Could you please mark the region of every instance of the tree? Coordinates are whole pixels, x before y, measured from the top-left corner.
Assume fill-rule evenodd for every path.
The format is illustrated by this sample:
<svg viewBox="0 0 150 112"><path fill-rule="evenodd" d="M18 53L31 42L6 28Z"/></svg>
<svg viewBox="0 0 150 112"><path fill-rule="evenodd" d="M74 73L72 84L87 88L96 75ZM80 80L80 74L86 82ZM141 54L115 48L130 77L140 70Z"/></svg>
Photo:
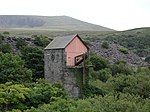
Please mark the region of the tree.
<svg viewBox="0 0 150 112"><path fill-rule="evenodd" d="M107 82L108 84L112 85L111 89L112 87L116 93L117 92L128 93L132 95L132 94L137 95L143 98L150 98L150 74L145 74L129 75L119 74L119 75L115 77L111 77Z"/></svg>
<svg viewBox="0 0 150 112"><path fill-rule="evenodd" d="M1 51L0 53L0 83L4 83L8 81L18 82L20 83L24 82L28 82L31 81L32 74L31 70L27 69L24 65L24 61L18 56L14 56L13 54L9 53L3 54Z"/></svg>
<svg viewBox="0 0 150 112"><path fill-rule="evenodd" d="M50 39L49 41L48 37L42 35L38 36L37 35L33 35L32 38L34 38L34 41L33 41L35 45L43 47L45 47L49 44L47 43L50 43Z"/></svg>
<svg viewBox="0 0 150 112"><path fill-rule="evenodd" d="M25 101L26 97L28 94L30 90L30 89L25 87L24 85L20 84L13 84L12 82L8 82L4 84L0 84L0 97L1 95L0 100L0 110L2 111L7 110L5 111L10 110L14 108L24 109L27 107L21 103L24 101Z"/></svg>
<svg viewBox="0 0 150 112"><path fill-rule="evenodd" d="M109 46L108 42L104 41L106 42L103 42L101 46L106 49L110 48L109 47Z"/></svg>
<svg viewBox="0 0 150 112"><path fill-rule="evenodd" d="M7 43L1 43L0 46L0 52L7 53L11 53L12 51L11 45Z"/></svg>
<svg viewBox="0 0 150 112"><path fill-rule="evenodd" d="M98 79L104 82L106 82L111 76L112 78L111 71L111 70L107 68L97 71L93 71L91 75L92 75L93 79Z"/></svg>
<svg viewBox="0 0 150 112"><path fill-rule="evenodd" d="M121 73L126 75L130 75L133 74L133 71L130 66L129 66L125 63L127 62L121 61L119 62L118 62L112 65L111 67L112 75L120 74Z"/></svg>
<svg viewBox="0 0 150 112"><path fill-rule="evenodd" d="M108 67L108 63L109 65L108 61L101 57L96 55L97 54L92 54L90 60L93 66L94 66L94 70L97 71Z"/></svg>
<svg viewBox="0 0 150 112"><path fill-rule="evenodd" d="M37 81L38 82L19 84L13 84L12 82L8 82L4 84L0 84L0 110L2 111L17 112L21 112L26 110L27 109L33 108L37 108L41 105L46 104L53 104L53 108L55 105L58 106L59 106L59 109L63 109L61 107L64 101L67 101L68 98L66 94L65 93L64 89L63 89L61 84L57 83L53 84L49 83L49 82L42 79L41 79ZM59 105L59 104L57 105L57 102L61 102L59 101L63 102ZM66 106L65 105L64 110ZM55 103L56 101L56 104Z"/></svg>
<svg viewBox="0 0 150 112"><path fill-rule="evenodd" d="M30 46L24 46L23 48L22 46L21 53L22 55L21 56L23 60L25 60L26 67L32 70L33 74L33 78L34 82L37 78L44 78L44 63L43 58L44 60L44 55L42 50L36 47Z"/></svg>
<svg viewBox="0 0 150 112"><path fill-rule="evenodd" d="M51 103L47 104L40 105L38 108L30 108L32 109L25 111L28 112L71 112L71 107L72 107L74 103L73 100L67 99L65 99L57 98L57 100Z"/></svg>
<svg viewBox="0 0 150 112"><path fill-rule="evenodd" d="M27 44L24 39L21 38L17 38L16 47L19 49L23 47L23 46L27 46Z"/></svg>
<svg viewBox="0 0 150 112"><path fill-rule="evenodd" d="M150 64L150 56L148 57L146 57L145 60L147 62Z"/></svg>
<svg viewBox="0 0 150 112"><path fill-rule="evenodd" d="M39 104L40 105L45 103L48 104L46 103L52 102L56 100L58 99L56 98L65 98L68 96L65 93L65 92L61 84L57 83L56 85L56 83L52 84L47 81L43 80L44 79L40 79L35 83L33 83L28 87L32 89L31 90L28 95L26 101L26 103L25 103L28 107L32 107L32 106L37 108Z"/></svg>

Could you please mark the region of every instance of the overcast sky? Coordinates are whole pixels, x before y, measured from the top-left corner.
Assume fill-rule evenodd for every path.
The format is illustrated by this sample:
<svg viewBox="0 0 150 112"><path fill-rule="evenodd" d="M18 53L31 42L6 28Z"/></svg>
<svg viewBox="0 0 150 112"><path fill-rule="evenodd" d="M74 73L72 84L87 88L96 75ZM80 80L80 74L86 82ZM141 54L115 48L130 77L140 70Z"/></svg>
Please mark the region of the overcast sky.
<svg viewBox="0 0 150 112"><path fill-rule="evenodd" d="M117 30L124 30L141 27L150 27L150 0L0 0L0 15L32 15L53 16L58 16L63 15L70 16L77 19L91 23L103 26Z"/></svg>

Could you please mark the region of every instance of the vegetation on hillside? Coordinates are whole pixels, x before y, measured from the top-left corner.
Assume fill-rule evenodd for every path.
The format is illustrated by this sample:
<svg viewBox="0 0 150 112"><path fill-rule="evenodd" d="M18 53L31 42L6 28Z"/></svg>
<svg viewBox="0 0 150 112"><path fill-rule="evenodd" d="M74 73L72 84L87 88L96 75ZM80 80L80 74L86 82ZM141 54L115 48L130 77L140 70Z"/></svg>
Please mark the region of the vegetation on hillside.
<svg viewBox="0 0 150 112"><path fill-rule="evenodd" d="M129 112L149 112L150 98L150 69L145 67L143 68L139 67L135 76L135 74L132 68L126 65L126 63L121 61L117 63L113 64L110 63L106 60L101 57L99 57L92 53L90 60L93 65L95 69L94 71L90 71L89 83L84 86L84 93L82 98L77 99L73 99L68 96L65 92L61 84L58 83L52 84L42 79L39 79L34 82L26 82L24 77L20 78L19 74L14 72L15 76L14 74L15 81L8 76L6 79L10 78L10 80L6 80L5 82L1 82L0 87L0 110L10 112L19 112L23 111L28 112L36 112L43 111L47 112L51 111L56 112L54 111L61 112L79 112L77 111L88 112L86 111L93 112L122 112L126 111ZM7 69L3 68L6 70L11 70L14 66L8 66L6 63ZM1 53L3 57L7 58L8 53L5 54ZM101 67L96 66L103 61ZM98 60L96 64L94 60ZM1 71L0 74L4 74ZM2 66L5 64L0 64ZM18 66L20 65L19 64L15 66ZM13 54L8 54L11 55Z"/></svg>
<svg viewBox="0 0 150 112"><path fill-rule="evenodd" d="M21 83L22 82L30 82L32 78L32 71L26 68L23 60L18 56L14 56L13 54L9 53L3 54L1 51L0 54L0 83L4 83L9 81Z"/></svg>
<svg viewBox="0 0 150 112"><path fill-rule="evenodd" d="M19 63L20 65L20 67L25 67L26 69L30 69L32 72L32 77L28 79L32 79L32 81L36 81L36 79L43 78L44 78L44 55L43 50L46 46L51 40L52 39L48 39L48 37L40 35L34 35L32 36L32 40L29 38L15 38L13 41L12 38L6 37L8 36L1 35L0 38L1 42L0 46L0 50L2 57L1 55L2 64L3 66L0 68L4 71L6 71L5 69L3 64L8 64L6 67L11 63L15 64L13 65L9 65L13 68L10 68L13 70L13 74L12 76L15 80L15 77L13 77L14 74L18 75L19 74L15 72L14 71L16 65L16 70L18 66L18 73L19 71L20 70L20 72L24 70L22 69L19 69L19 65L16 64ZM4 74L2 74L6 77L8 77L8 75ZM9 82L10 81L13 80L8 78ZM13 56L13 52L15 55L17 56ZM5 61L6 59L7 63L3 61ZM10 73L11 73L11 71L7 72ZM20 76L20 78L24 78ZM27 40L30 39L30 41ZM5 56L6 54L6 58ZM17 59L17 63L16 61Z"/></svg>
<svg viewBox="0 0 150 112"><path fill-rule="evenodd" d="M86 80L89 82L83 85L83 94L81 98L74 99L66 94L61 83L56 83L52 84L43 79L43 65L44 67L43 58L43 49L47 43L51 42L47 37L43 36L42 37L37 35L32 37L32 43L30 43L23 38L19 38L14 42L18 52L13 54L14 45L4 42L4 37L2 33L0 40L1 45L6 44L10 45L10 50L7 51L5 45L0 51L0 111L5 112L68 112L129 112L149 112L150 108L150 68L146 67L140 67L136 68L131 66L128 66L126 62L122 60L112 64L107 60L93 53L90 54L90 59L86 62L93 65L93 71L91 68L89 72L89 76ZM103 42L103 46L105 49L109 48L109 44ZM126 53L126 49L121 51L124 51L122 52ZM145 60L149 61L149 57Z"/></svg>
<svg viewBox="0 0 150 112"><path fill-rule="evenodd" d="M150 28L140 28L142 29L137 29L121 32L105 35L105 40L114 42L115 43L119 44L129 49L130 50L134 51L136 53L140 56L143 57L148 57L146 56L150 55Z"/></svg>

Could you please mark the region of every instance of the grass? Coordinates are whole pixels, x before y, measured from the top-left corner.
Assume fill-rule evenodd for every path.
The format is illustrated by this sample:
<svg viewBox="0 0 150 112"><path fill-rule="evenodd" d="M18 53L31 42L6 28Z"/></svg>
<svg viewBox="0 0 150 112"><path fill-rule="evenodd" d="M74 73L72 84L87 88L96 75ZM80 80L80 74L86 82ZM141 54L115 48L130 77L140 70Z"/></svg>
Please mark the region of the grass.
<svg viewBox="0 0 150 112"><path fill-rule="evenodd" d="M52 29L54 30L48 29L44 29L28 28L11 28L13 29L9 28L8 29L4 28L6 29L0 29L0 34L2 34L6 31L7 31L11 34L9 34L10 36L25 37L31 37L33 35L42 35L47 36L52 38L58 36L62 36L69 35L80 34L78 35L82 37L80 38L86 38L90 37L90 38L95 36L96 38L98 34L99 35L105 34L110 32L98 31L59 31Z"/></svg>

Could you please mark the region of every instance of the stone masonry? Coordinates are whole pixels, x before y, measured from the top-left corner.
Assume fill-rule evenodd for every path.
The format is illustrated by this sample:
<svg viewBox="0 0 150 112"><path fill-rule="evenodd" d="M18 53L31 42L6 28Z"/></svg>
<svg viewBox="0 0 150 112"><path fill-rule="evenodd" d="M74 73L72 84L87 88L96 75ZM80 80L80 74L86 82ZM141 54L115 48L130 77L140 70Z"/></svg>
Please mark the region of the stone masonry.
<svg viewBox="0 0 150 112"><path fill-rule="evenodd" d="M67 68L66 63L66 54L64 50L65 49L48 49L50 50L45 50L44 53L44 59L45 65L44 63L45 67L44 65L45 73L45 77L48 81L52 83L56 82L60 82L63 83L64 88L67 92L67 93L73 97L75 97L75 98L79 96L80 89L77 84L77 82L75 76L75 75L70 68Z"/></svg>

